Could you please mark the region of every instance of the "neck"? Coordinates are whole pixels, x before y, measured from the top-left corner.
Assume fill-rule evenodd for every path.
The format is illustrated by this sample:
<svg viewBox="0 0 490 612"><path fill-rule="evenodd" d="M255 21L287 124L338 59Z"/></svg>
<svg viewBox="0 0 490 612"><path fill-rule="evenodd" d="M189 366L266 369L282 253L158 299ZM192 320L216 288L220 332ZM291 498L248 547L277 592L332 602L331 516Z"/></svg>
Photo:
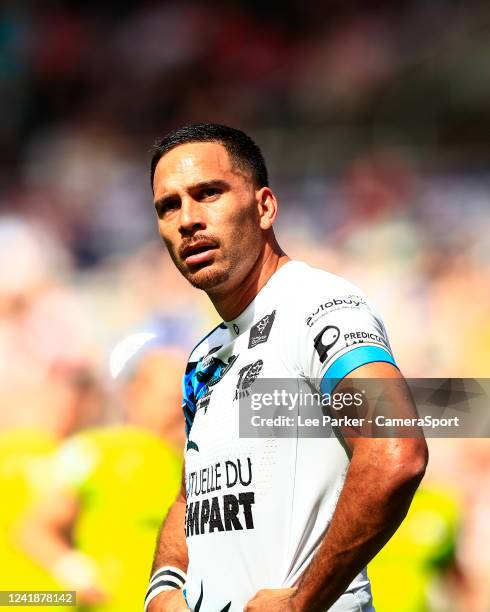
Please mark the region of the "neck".
<svg viewBox="0 0 490 612"><path fill-rule="evenodd" d="M208 294L208 295L221 318L225 321L230 321L237 317L253 300L274 273L287 262L291 259L282 251L277 243L272 245L266 243L255 263L244 279L235 287L225 293L215 294Z"/></svg>

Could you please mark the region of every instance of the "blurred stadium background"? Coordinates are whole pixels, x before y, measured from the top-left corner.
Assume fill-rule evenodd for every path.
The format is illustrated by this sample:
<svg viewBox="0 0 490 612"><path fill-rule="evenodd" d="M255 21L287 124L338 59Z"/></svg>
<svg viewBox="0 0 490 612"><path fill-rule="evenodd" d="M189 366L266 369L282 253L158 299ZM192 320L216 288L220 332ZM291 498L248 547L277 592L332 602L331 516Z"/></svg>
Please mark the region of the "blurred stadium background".
<svg viewBox="0 0 490 612"><path fill-rule="evenodd" d="M58 588L73 585L69 567L41 570L35 521L25 518L57 487L59 467L78 504L64 546L84 552L73 564L93 561L94 581L106 595L105 604L88 588L82 610L135 611L148 571L159 517L152 508L145 541L125 562L140 568L141 578L127 581L110 552L90 549L111 522L101 509L101 520L90 505L125 462L124 451L114 450L102 476L80 470L73 447L104 427L110 432L131 414L131 406L145 407L145 422L171 449L179 444L172 417L162 426L154 412L178 410L173 369L136 365L123 381L111 378L109 363L115 347L131 334L156 334L174 365L216 318L204 296L196 295L175 272L158 239L148 179L149 149L157 135L188 122L217 121L247 130L262 147L281 206L278 236L287 253L345 276L365 289L383 312L397 361L407 377L487 377L490 336L490 9L487 2L418 1L196 2L181 0L103 2L4 0L0 8L0 373L0 589ZM430 440L431 462L424 486L399 537L373 564L374 593L378 611L490 611L490 446L487 440ZM118 497L120 539L133 530L138 505ZM125 588L126 605L113 594ZM130 494L145 497L141 487Z"/></svg>

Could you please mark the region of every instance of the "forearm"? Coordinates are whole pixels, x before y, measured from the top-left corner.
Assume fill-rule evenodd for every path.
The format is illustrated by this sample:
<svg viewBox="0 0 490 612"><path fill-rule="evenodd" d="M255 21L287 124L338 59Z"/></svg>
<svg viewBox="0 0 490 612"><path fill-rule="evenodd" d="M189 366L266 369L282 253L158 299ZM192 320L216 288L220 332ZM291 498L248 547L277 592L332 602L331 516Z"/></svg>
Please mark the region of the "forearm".
<svg viewBox="0 0 490 612"><path fill-rule="evenodd" d="M156 547L152 569L152 574L159 568L163 566L172 566L177 567L185 572L188 564L187 548L185 536L185 519L186 505L185 500L180 495L170 509L166 519L162 525Z"/></svg>
<svg viewBox="0 0 490 612"><path fill-rule="evenodd" d="M51 570L58 560L74 550L71 545L67 537L58 530L46 527L45 525L27 520L19 526L17 540L20 547L32 558L49 571Z"/></svg>
<svg viewBox="0 0 490 612"><path fill-rule="evenodd" d="M188 564L187 548L184 530L186 507L184 487L172 506L161 528L156 547L152 569L152 576L145 600L145 611L150 612L175 612L188 609L181 589L185 576L180 573L186 573Z"/></svg>
<svg viewBox="0 0 490 612"><path fill-rule="evenodd" d="M412 498L425 470L426 458L423 440L414 442L414 450L410 453L401 453L393 462L393 451L388 454L381 452L385 441L379 440L371 446L369 453L373 460L366 460L366 453L354 454L334 515L324 538L313 560L303 575L293 598L295 610L311 612L326 610L338 599L354 578L387 542L405 517Z"/></svg>
<svg viewBox="0 0 490 612"><path fill-rule="evenodd" d="M87 602L98 601L103 596L101 584L98 579L98 569L94 560L88 555L78 550L72 546L69 535L70 530L68 525L48 520L46 515L28 517L20 524L17 536L19 546L49 572L63 588L80 591L81 599Z"/></svg>

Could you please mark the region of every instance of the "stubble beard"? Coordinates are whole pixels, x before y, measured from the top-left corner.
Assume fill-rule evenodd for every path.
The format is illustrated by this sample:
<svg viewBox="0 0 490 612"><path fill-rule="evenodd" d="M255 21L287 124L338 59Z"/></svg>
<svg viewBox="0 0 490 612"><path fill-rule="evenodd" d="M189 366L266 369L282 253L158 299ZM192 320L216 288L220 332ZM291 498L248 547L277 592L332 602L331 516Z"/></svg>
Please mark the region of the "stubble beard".
<svg viewBox="0 0 490 612"><path fill-rule="evenodd" d="M190 284L195 288L205 291L207 293L211 292L230 279L230 275L229 271L221 269L208 269L213 267L209 265L207 268L194 273L187 270L185 272L181 271Z"/></svg>
<svg viewBox="0 0 490 612"><path fill-rule="evenodd" d="M220 268L217 264L213 263L195 271L190 270L188 266L184 262L174 259L174 262L179 271L184 277L194 288L199 289L207 293L217 289L221 285L229 280L230 276L230 269L226 269Z"/></svg>

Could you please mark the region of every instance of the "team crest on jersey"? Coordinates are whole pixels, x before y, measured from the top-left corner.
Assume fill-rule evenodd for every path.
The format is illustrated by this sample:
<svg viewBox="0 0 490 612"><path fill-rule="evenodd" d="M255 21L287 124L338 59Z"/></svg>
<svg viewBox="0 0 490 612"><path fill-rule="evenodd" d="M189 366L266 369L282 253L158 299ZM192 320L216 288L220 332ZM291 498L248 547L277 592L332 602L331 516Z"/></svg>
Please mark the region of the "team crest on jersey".
<svg viewBox="0 0 490 612"><path fill-rule="evenodd" d="M254 347L259 344L267 342L275 317L276 309L269 314L265 316L257 323L251 328L250 333L248 347L249 349Z"/></svg>
<svg viewBox="0 0 490 612"><path fill-rule="evenodd" d="M235 400L247 397L250 393L250 388L261 372L263 367L263 361L260 359L253 363L245 366L238 372L238 380L235 392Z"/></svg>

